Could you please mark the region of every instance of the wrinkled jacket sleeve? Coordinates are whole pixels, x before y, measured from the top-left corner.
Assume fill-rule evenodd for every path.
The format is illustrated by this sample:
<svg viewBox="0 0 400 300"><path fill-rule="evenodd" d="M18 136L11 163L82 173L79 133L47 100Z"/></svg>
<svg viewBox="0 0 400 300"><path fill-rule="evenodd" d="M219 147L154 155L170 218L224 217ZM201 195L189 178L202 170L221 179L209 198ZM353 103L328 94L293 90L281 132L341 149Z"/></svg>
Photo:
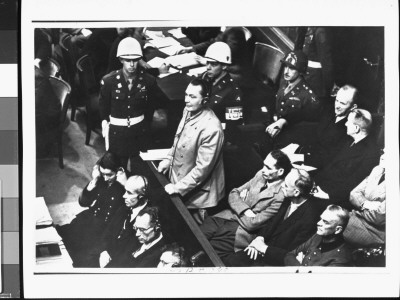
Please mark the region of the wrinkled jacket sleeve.
<svg viewBox="0 0 400 300"><path fill-rule="evenodd" d="M352 205L358 209L360 209L361 205L368 199L365 196L365 189L367 185L368 179L368 177L367 177L357 186L351 191L350 196L350 201Z"/></svg>
<svg viewBox="0 0 400 300"><path fill-rule="evenodd" d="M240 187L238 188L234 188L230 193L228 199L229 204L231 209L239 216L246 210L251 208L250 207L245 201L244 202L240 196L240 193L244 190L250 190L252 180L250 180Z"/></svg>
<svg viewBox="0 0 400 300"><path fill-rule="evenodd" d="M222 131L218 130L211 131L206 129L203 133L204 135L201 139L201 144L198 149L196 161L195 166L188 174L175 184L175 188L179 194L183 196L205 181L205 180L211 173L221 153L224 140L224 135Z"/></svg>

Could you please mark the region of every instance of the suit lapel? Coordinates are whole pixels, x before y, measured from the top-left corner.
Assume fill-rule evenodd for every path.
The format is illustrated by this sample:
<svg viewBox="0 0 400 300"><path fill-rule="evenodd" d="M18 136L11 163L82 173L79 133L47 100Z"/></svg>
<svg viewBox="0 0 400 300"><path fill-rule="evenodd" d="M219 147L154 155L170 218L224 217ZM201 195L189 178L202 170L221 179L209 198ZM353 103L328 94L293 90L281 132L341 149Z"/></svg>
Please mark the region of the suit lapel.
<svg viewBox="0 0 400 300"><path fill-rule="evenodd" d="M287 207L283 214L282 221L278 226L274 233L274 235L278 235L283 231L285 231L288 227L295 226L294 224L300 219L302 218L309 205L309 200L307 200L307 201L298 207L288 218L284 219L283 219L286 213L287 209Z"/></svg>

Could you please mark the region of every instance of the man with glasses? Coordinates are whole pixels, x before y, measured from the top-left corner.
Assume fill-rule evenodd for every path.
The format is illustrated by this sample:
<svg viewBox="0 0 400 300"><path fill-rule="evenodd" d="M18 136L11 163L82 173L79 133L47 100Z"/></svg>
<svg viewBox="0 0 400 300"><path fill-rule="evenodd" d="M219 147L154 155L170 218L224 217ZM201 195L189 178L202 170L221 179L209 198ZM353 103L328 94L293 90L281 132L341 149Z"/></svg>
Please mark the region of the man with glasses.
<svg viewBox="0 0 400 300"><path fill-rule="evenodd" d="M105 267L110 268L142 268L157 267L165 245L165 243L159 222L158 209L155 207L145 207L137 215L133 228L140 244L139 246L133 243L124 249L117 258L111 260Z"/></svg>
<svg viewBox="0 0 400 300"><path fill-rule="evenodd" d="M106 227L110 222L118 209L124 205L123 195L125 191L118 179L124 172L120 165L119 159L112 153L106 152L99 160L93 168L92 179L83 190L79 200L80 206L89 208L80 213L68 224L61 226L55 226L62 239L73 261L74 267L81 267L86 265L85 258L81 255L84 250L90 248L100 237Z"/></svg>
<svg viewBox="0 0 400 300"><path fill-rule="evenodd" d="M138 41L132 37L127 37L118 44L117 55L122 64L122 68L106 75L101 81L100 97L99 102L100 116L102 120L103 135L105 138L106 149L116 154L120 157L123 168L131 158L131 170L140 165L139 151L147 150L149 125L152 119L155 107L162 107L161 102L165 102L165 96L158 86L154 77L145 72L145 70L137 64L143 56L141 47Z"/></svg>
<svg viewBox="0 0 400 300"><path fill-rule="evenodd" d="M314 195L319 198L327 200L325 205L332 204L337 204L347 209L351 209L351 205L349 201L349 197L351 190L357 186L371 171L374 166L378 164L379 160L379 150L373 136L370 135L372 124L372 116L367 110L361 109L354 109L348 115L346 124L347 130L347 134L351 139L324 168L319 171L315 177L315 181L318 186L317 191Z"/></svg>
<svg viewBox="0 0 400 300"><path fill-rule="evenodd" d="M237 252L222 259L227 266L239 267L252 266L262 266L266 265L273 266L283 266L286 253L294 249L312 236L315 231L320 212L311 198L310 194L313 187L313 182L308 173L304 170L292 168L282 184L282 190L285 198L283 202L275 216L268 220L258 233L257 237L242 251Z"/></svg>

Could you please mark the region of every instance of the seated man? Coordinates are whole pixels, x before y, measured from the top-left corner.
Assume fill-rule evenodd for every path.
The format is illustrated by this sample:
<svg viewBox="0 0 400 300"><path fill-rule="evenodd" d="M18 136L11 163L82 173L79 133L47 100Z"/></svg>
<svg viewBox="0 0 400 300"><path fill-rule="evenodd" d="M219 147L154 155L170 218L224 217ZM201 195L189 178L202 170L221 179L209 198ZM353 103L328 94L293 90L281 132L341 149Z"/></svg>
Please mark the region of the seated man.
<svg viewBox="0 0 400 300"><path fill-rule="evenodd" d="M385 243L386 203L385 165L384 154L382 154L379 165L372 170L369 176L364 179L358 186L351 191L350 196L350 202L356 209L351 211L349 223L344 233L345 240L350 244L359 247L369 247Z"/></svg>
<svg viewBox="0 0 400 300"><path fill-rule="evenodd" d="M79 204L84 207L88 207L88 209L81 212L73 219L71 223L61 226L55 226L62 239L74 263L74 267L81 267L86 265L85 256L82 260L82 251L89 249L99 240L103 232L114 216L117 210L124 205L123 193L125 189L117 179L120 175L122 171L119 160L113 153L106 152L99 160L93 168L92 179L83 190L79 200Z"/></svg>
<svg viewBox="0 0 400 300"><path fill-rule="evenodd" d="M241 97L241 92L239 88L227 72L227 68L231 63L231 51L228 45L222 42L216 42L207 49L205 56L207 63L207 70L202 76L209 84L209 88L208 105L214 112L222 124L224 131L226 141L233 144L236 144L237 126L243 123L243 105Z"/></svg>
<svg viewBox="0 0 400 300"><path fill-rule="evenodd" d="M321 108L319 100L306 82L303 77L306 71L308 61L306 56L301 50L297 50L288 53L282 61L284 68L283 80L276 95L276 104L275 108L276 120L268 126L265 131L273 140L274 148L281 148L290 143L296 142L307 132L304 128L299 126L300 122L309 121L316 121L319 119Z"/></svg>
<svg viewBox="0 0 400 300"><path fill-rule="evenodd" d="M185 253L185 249L177 244L176 243L172 243L162 248L163 252L160 258L160 261L156 268L165 268L182 267L186 267L189 265L188 260Z"/></svg>
<svg viewBox="0 0 400 300"><path fill-rule="evenodd" d="M93 261L96 267L104 267L111 259L118 257L121 250L133 244L140 245L133 229L134 222L139 212L148 205L148 199L147 195L148 191L148 180L143 176L134 175L128 179L125 185L125 193L123 196L126 206L121 207L116 213L111 223L107 227L99 243L92 253Z"/></svg>
<svg viewBox="0 0 400 300"><path fill-rule="evenodd" d="M314 141L311 142L309 147L304 147L303 152L305 152L304 163L319 168L321 168L328 164L334 157L344 146L351 138L346 133L346 125L347 117L351 110L357 108L356 102L358 93L357 89L350 85L342 86L337 93L334 105L334 109L327 109L316 126L316 133L313 137Z"/></svg>
<svg viewBox="0 0 400 300"><path fill-rule="evenodd" d="M317 225L317 231L315 235L292 251L287 254L284 259L285 266L352 266L352 251L345 242L343 238L343 232L345 229L349 219L349 214L347 210L335 205L329 205L326 210L322 213L321 218Z"/></svg>
<svg viewBox="0 0 400 300"><path fill-rule="evenodd" d="M105 267L110 268L146 268L157 267L162 253L162 249L165 244L159 221L158 210L156 207L145 207L137 215L133 228L140 244L132 243L120 252L119 256L109 262Z"/></svg>
<svg viewBox="0 0 400 300"><path fill-rule="evenodd" d="M314 204L310 194L313 187L313 182L307 172L300 169L293 168L286 177L282 188L285 198L280 208L275 216L268 220L266 224L262 227L258 235L249 245L244 251L240 251L230 255L222 259L226 266L260 266L265 265L282 266L284 263L284 258L287 252L292 250L311 237L315 230L316 225L320 212Z"/></svg>
<svg viewBox="0 0 400 300"><path fill-rule="evenodd" d="M230 208L226 209L219 213L211 217L206 218L204 222L200 228L220 257L222 257L244 249L253 240L255 236L254 232L261 227L271 218L277 213L283 201L284 197L281 186L285 177L290 171L292 166L288 156L279 150L274 150L268 155L264 161L264 167L249 181L242 186L231 191L228 200Z"/></svg>
<svg viewBox="0 0 400 300"><path fill-rule="evenodd" d="M340 205L345 208L350 208L349 195L351 190L369 174L373 167L377 164L379 157L379 152L375 142L370 134L372 119L371 115L368 111L361 109L355 109L348 114L346 125L347 129L347 133L352 139L351 143L346 144L335 156L332 161L317 173L315 180L318 186L317 191L313 196L324 199L329 199L329 202Z"/></svg>

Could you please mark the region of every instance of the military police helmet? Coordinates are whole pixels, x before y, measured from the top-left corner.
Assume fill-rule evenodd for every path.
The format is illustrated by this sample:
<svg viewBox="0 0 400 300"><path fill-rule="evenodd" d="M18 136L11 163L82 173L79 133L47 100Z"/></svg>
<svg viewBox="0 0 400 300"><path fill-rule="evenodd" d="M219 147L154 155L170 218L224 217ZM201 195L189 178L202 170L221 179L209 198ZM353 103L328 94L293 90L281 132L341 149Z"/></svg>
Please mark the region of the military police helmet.
<svg viewBox="0 0 400 300"><path fill-rule="evenodd" d="M300 50L296 50L288 53L281 62L288 67L296 69L299 72L303 74L306 73L308 61L308 59L305 53Z"/></svg>
<svg viewBox="0 0 400 300"><path fill-rule="evenodd" d="M120 58L129 59L139 59L143 56L141 47L138 41L134 38L130 37L126 37L119 43L116 56Z"/></svg>
<svg viewBox="0 0 400 300"><path fill-rule="evenodd" d="M205 57L207 61L215 61L226 64L231 64L231 50L227 43L221 42L215 42L209 46L206 52Z"/></svg>

